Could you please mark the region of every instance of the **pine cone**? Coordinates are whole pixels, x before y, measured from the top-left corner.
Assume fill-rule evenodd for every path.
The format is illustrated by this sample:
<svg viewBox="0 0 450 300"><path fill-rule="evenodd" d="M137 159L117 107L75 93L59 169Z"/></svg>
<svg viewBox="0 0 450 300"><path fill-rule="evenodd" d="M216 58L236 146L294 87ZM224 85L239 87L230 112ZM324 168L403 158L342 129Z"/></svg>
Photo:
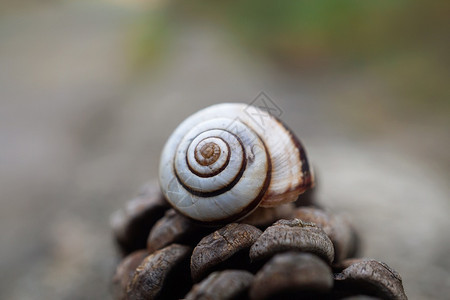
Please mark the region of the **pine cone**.
<svg viewBox="0 0 450 300"><path fill-rule="evenodd" d="M349 220L313 205L297 207L292 203L273 208L258 208L252 215L237 223L231 223L221 227L207 227L194 223L170 208L160 193L156 184L150 184L137 198L129 202L126 209L115 214L112 219L115 239L124 258L117 268L113 279L114 295L116 299L378 299L406 299L400 275L384 263L369 259L356 258L359 241L356 233Z"/></svg>

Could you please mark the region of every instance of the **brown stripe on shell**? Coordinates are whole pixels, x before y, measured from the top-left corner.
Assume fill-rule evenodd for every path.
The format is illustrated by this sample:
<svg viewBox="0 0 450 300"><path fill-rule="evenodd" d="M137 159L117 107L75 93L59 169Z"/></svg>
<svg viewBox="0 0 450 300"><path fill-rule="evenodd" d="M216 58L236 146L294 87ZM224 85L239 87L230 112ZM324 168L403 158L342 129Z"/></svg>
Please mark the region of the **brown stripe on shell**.
<svg viewBox="0 0 450 300"><path fill-rule="evenodd" d="M207 139L211 138L211 136L200 141L195 148L194 155L194 157L197 162L198 163L203 166L207 166L212 164L216 162L220 155L221 150L219 146L213 142L210 142L205 145L201 146L200 152L202 152L202 156L206 159L206 161L202 161L198 156L197 148L201 142L202 142ZM207 148L212 147L212 153L207 153L205 154L209 156L205 158L204 150L205 146ZM209 163L208 158L209 160L212 156L212 163ZM213 137L218 139L220 139L217 137Z"/></svg>
<svg viewBox="0 0 450 300"><path fill-rule="evenodd" d="M244 155L240 170L233 180L227 185L222 188L219 189L211 192L204 192L195 190L186 185L179 177L174 165L174 167L175 175L178 181L183 187L185 190L192 194L196 196L203 197L212 197L217 196L226 192L230 190L235 186L242 176L246 168L247 162L246 156ZM238 138L239 142L242 146L242 141Z"/></svg>
<svg viewBox="0 0 450 300"><path fill-rule="evenodd" d="M272 166L268 150L263 140L261 138L261 142L263 143L266 154L268 158L267 161L267 168L265 181L259 193L255 199L246 207L239 213L239 217L234 220L237 220L244 217L254 210L262 200L264 196L270 185L271 181ZM231 222L231 218L230 220L225 220L228 222L226 223Z"/></svg>
<svg viewBox="0 0 450 300"><path fill-rule="evenodd" d="M177 212L190 219L195 223L206 225L214 226L223 224L227 224L241 219L245 217L258 207L270 185L271 181L272 168L272 164L270 158L270 154L265 144L263 139L255 132L255 133L261 141L264 147L267 157L267 166L266 177L263 185L258 195L245 207L239 212L234 213L232 216L218 220L212 220L214 221L206 220L197 220L193 219L189 216L178 210L175 206L173 207ZM241 140L236 136L238 140L243 148L243 153L245 153L245 148L244 148ZM245 154L243 160L245 167L247 164L247 159ZM176 172L174 172L180 184L184 187L179 178ZM175 165L173 165L174 169L175 171Z"/></svg>
<svg viewBox="0 0 450 300"><path fill-rule="evenodd" d="M299 150L299 157L301 161L302 165L303 184L302 185L305 189L305 190L311 187L313 187L314 181L314 179L311 173L311 169L308 161L305 149L301 142L289 127L281 120L275 117L273 118L284 127L284 128L289 134L293 143L294 143Z"/></svg>
<svg viewBox="0 0 450 300"><path fill-rule="evenodd" d="M185 154L186 163L190 171L199 177L206 178L215 176L220 173L228 166L230 159L231 154L231 150L228 144L222 138L218 137L214 137L214 138L218 138L222 140L227 146L228 150L227 158L225 163L222 167L218 169L214 172L209 174L202 174L193 169L189 163L187 153ZM200 142L206 139L208 138L206 138L200 141ZM198 136L197 134L196 138Z"/></svg>
<svg viewBox="0 0 450 300"><path fill-rule="evenodd" d="M293 202L297 200L298 196L304 192L308 189L314 187L314 179L310 170L310 166L307 158L305 150L301 142L295 135L291 129L281 120L274 116L272 116L274 120L284 128L289 135L293 144L294 144L299 151L299 157L301 162L302 176L302 183L292 188L292 185L289 186L283 194L275 193L267 193L264 198L261 202L260 207L271 207L286 203Z"/></svg>
<svg viewBox="0 0 450 300"><path fill-rule="evenodd" d="M228 191L236 185L246 168L247 162L245 150L242 140L236 135L232 133L229 134L234 135L240 144L243 151L243 159L241 165L241 169L232 181L226 186L218 190L210 192L204 192L195 190L186 185L181 179L178 175L175 165L175 161L173 161L173 170L178 182L189 192L194 195L201 197L213 197L219 195ZM222 130L219 128L212 129L208 129L207 131L212 130ZM207 177L213 177L211 176L204 176Z"/></svg>
<svg viewBox="0 0 450 300"><path fill-rule="evenodd" d="M260 139L263 144L266 154L269 159L267 161L268 163L266 176L264 184L256 198L239 212L232 216L212 223L216 224L226 224L243 218L249 214L258 207L270 185L271 181L272 166L268 150L263 140L257 135Z"/></svg>

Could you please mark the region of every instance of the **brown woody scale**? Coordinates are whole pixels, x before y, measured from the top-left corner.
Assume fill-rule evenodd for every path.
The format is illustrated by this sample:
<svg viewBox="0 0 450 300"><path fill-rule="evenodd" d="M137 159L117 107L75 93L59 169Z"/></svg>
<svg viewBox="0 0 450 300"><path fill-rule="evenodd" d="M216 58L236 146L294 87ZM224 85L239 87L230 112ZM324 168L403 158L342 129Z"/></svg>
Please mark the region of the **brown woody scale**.
<svg viewBox="0 0 450 300"><path fill-rule="evenodd" d="M354 258L358 250L358 239L355 230L346 218L317 207L308 199L309 207L291 203L274 208L259 208L251 215L238 223L230 223L223 227L205 227L192 222L171 209L159 192L156 184L148 184L138 197L128 203L126 209L113 215L111 221L117 245L124 257L117 268L113 280L113 290L115 299L407 299L400 275L384 263L370 259Z"/></svg>

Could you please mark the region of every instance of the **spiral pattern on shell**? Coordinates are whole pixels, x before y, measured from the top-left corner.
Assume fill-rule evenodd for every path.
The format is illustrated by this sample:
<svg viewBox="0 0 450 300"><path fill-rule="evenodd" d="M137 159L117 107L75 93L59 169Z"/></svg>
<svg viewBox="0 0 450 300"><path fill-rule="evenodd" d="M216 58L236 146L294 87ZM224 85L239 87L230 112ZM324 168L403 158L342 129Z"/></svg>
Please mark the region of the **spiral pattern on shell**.
<svg viewBox="0 0 450 300"><path fill-rule="evenodd" d="M246 110L248 106L244 104L218 104L202 110L191 116L178 126L164 147L160 163L160 183L163 193L174 208L184 215L194 220L211 223L221 223L233 221L245 217L260 205L265 206L272 206L296 200L299 194L312 185L312 177L304 150L300 143L280 121L266 113L267 121L264 127L258 124Z"/></svg>

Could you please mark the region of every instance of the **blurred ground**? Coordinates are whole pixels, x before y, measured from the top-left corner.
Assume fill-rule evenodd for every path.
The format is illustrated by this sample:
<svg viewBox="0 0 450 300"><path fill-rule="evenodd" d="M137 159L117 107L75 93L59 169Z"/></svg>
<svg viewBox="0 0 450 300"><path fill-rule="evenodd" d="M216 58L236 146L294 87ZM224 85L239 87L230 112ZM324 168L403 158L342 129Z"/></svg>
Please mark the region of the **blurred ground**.
<svg viewBox="0 0 450 300"><path fill-rule="evenodd" d="M117 260L111 241L109 215L132 197L142 183L157 176L159 154L167 137L180 121L197 110L213 103L229 101L250 102L262 90L283 110L282 119L296 132L306 146L318 176L318 198L324 205L349 215L359 229L364 241L364 255L385 261L402 275L407 294L412 299L444 299L450 292L450 237L446 232L450 224L448 213L450 209L448 111L427 110L428 114L411 113L407 103L395 104L396 96L381 77L352 68L294 74L240 49L226 32L194 22L181 20L171 28L171 40L159 61L137 71L130 62L130 42L138 19L146 17L141 6L102 2L47 2L43 5L13 9L0 15L0 244L0 299L101 299L109 297L109 282Z"/></svg>

